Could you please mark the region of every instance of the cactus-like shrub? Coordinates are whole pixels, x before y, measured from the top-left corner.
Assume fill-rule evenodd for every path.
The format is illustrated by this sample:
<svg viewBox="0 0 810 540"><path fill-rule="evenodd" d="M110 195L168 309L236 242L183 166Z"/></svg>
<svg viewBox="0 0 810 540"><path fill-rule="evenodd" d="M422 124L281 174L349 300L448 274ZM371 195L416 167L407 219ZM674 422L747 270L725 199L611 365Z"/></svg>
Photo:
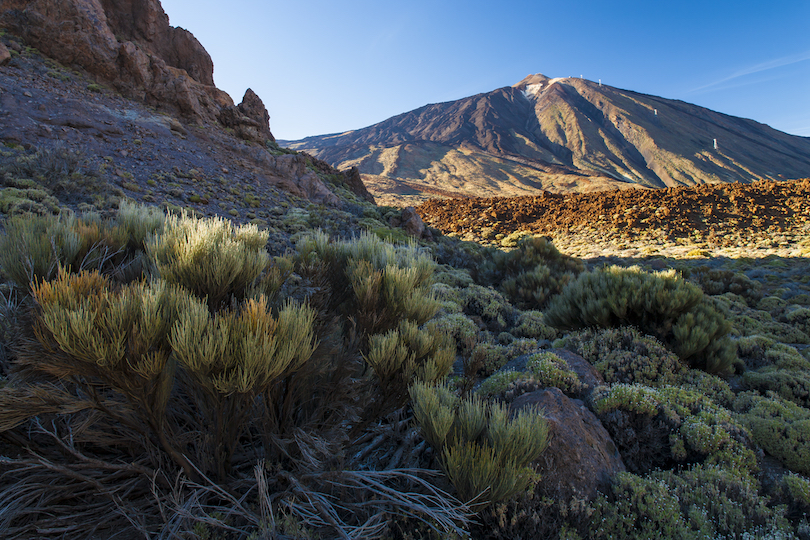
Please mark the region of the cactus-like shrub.
<svg viewBox="0 0 810 540"><path fill-rule="evenodd" d="M313 328L315 313L309 308L287 303L275 318L271 313L265 298L247 300L238 310L211 314L207 306L198 300L192 301L179 315L170 337L171 348L177 359L195 383L188 390L196 398L208 432L206 440L210 441L210 447L204 454L210 461L204 464L206 471L215 471L220 479L224 477L241 436L246 429L257 398L283 377L298 370L310 357L316 348Z"/></svg>
<svg viewBox="0 0 810 540"><path fill-rule="evenodd" d="M552 300L545 314L547 323L558 328L571 329L590 327L610 328L626 325L636 326L643 332L659 338L682 359L693 367L712 372L727 371L735 360L734 349L727 335L732 327L720 313L704 299L702 291L698 287L679 278L673 270L649 274L636 267L627 269L615 266L607 269L583 273Z"/></svg>
<svg viewBox="0 0 810 540"><path fill-rule="evenodd" d="M593 330L585 330L573 333L566 337L566 346L583 357L596 367L607 383L635 383L650 386L657 386L677 384L688 369L673 352L669 351L660 341L651 336L645 336L634 327L624 327Z"/></svg>
<svg viewBox="0 0 810 540"><path fill-rule="evenodd" d="M315 233L304 238L297 244L299 272L321 288L325 295L315 301L322 303L325 309L352 318L362 336L384 333L396 327L403 318L421 325L436 314L440 306L431 293L432 277L437 263L414 245L395 246L384 242L374 235L364 234L353 240L331 242L324 233Z"/></svg>
<svg viewBox="0 0 810 540"><path fill-rule="evenodd" d="M755 442L769 454L775 457L787 467L794 471L805 475L810 474L810 411L771 393L767 397L751 392L745 392L738 395L732 408L738 413L739 421L749 429Z"/></svg>
<svg viewBox="0 0 810 540"><path fill-rule="evenodd" d="M149 238L146 245L147 251L161 278L170 283L180 285L201 298L206 297L211 309L217 309L232 295L240 299L268 265L270 260L266 250L268 234L251 225L235 226L229 221L221 218L199 219L183 215L167 217L163 230Z"/></svg>
<svg viewBox="0 0 810 540"><path fill-rule="evenodd" d="M477 397L459 399L444 388L416 382L410 391L415 416L426 438L439 454L442 467L461 499L479 505L507 500L527 490L535 479L535 473L529 466L547 446L548 426L540 411L527 410L510 419L507 406L496 404L488 405Z"/></svg>
<svg viewBox="0 0 810 540"><path fill-rule="evenodd" d="M398 327L384 334L377 334L370 336L369 351L365 356L366 361L378 378L380 399L394 409L400 407L406 403L408 395L408 386L415 380L431 383L437 382L445 377L450 371L455 360L455 345L449 336L441 332L420 329L416 324L404 319Z"/></svg>

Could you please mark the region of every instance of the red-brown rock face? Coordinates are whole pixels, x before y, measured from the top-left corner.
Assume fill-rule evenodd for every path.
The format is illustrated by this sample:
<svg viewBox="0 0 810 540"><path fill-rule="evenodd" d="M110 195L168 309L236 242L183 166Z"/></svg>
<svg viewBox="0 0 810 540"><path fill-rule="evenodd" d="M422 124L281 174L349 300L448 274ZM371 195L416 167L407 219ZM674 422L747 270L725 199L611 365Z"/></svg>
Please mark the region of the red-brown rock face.
<svg viewBox="0 0 810 540"><path fill-rule="evenodd" d="M139 99L151 105L173 109L188 117L209 122L215 121L223 109L234 106L232 98L214 86L212 60L201 44L187 30L172 27L158 0L3 0L0 10L0 26L23 38L28 44L66 65L80 67L115 86L122 94ZM264 110L263 123L258 124L256 131L271 139L267 114ZM253 103L262 105L257 95Z"/></svg>

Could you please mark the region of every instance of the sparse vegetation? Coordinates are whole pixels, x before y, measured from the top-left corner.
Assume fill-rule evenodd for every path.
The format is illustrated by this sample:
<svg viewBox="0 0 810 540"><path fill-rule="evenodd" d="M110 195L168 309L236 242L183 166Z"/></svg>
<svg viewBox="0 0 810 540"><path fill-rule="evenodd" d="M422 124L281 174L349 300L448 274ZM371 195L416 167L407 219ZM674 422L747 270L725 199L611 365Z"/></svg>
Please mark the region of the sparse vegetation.
<svg viewBox="0 0 810 540"><path fill-rule="evenodd" d="M400 208L373 206L348 189L345 175L275 143L243 144L224 134L237 161L165 160L146 130L110 136L97 125L103 158L76 148L58 131L38 146L10 138L0 146L0 462L1 536L16 539L124 536L188 538L562 538L806 538L810 533L810 431L810 277L806 276L807 233L768 216L742 216L731 230L706 219L707 230L696 231L656 206L622 207L586 226L570 220L545 230L514 221L529 218L527 202L494 201L458 227L460 237L481 239L487 247L429 228L432 240L414 240L395 224ZM595 498L564 499L536 472L568 424L518 403L548 394L567 400L611 437L605 448L629 470L604 479ZM258 154L298 160L341 202L337 207L289 193L235 164ZM64 85L90 101L104 103L114 92L23 47L13 63L37 62L47 84ZM159 124L192 147L202 133L216 155L217 133L152 110ZM565 206L570 198L547 194L531 204ZM808 213L788 200L797 224ZM119 186L141 202L160 201L148 207L125 198ZM453 209L480 203L457 199ZM630 225L636 214L648 223Z"/></svg>

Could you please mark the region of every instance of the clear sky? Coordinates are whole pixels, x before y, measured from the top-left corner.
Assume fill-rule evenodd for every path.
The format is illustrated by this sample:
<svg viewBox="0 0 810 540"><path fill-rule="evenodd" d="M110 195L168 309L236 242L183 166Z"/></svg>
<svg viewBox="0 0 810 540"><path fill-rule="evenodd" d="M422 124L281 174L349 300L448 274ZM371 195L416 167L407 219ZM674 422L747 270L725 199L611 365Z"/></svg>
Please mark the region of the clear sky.
<svg viewBox="0 0 810 540"><path fill-rule="evenodd" d="M362 128L429 103L449 101L514 84L532 72L553 77L579 76L616 87L694 103L724 113L753 119L794 135L810 136L810 0L489 0L411 0L403 3L380 0L161 0L172 24L193 32L214 59L214 82L238 103L249 86L262 98L271 115L270 128L278 139L295 139Z"/></svg>

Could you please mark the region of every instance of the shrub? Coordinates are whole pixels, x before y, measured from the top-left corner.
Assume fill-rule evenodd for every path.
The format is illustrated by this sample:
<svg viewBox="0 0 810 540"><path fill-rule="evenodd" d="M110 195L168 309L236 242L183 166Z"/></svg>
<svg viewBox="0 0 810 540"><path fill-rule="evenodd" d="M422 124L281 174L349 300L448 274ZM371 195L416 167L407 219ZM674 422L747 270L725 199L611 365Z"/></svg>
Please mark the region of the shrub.
<svg viewBox="0 0 810 540"><path fill-rule="evenodd" d="M285 376L298 370L311 356L315 349L313 325L315 314L311 309L287 303L274 319L265 298L248 299L239 311L229 311L212 315L201 301L192 301L180 313L170 335L170 344L177 359L195 381L190 390L199 405L208 433L206 438L211 447L204 453L211 462L205 464L207 471L216 471L220 479L224 478L237 444L247 425L257 397Z"/></svg>
<svg viewBox="0 0 810 540"><path fill-rule="evenodd" d="M410 391L414 406L414 414L426 438L439 454L442 467L461 499L479 505L506 500L524 492L535 479L535 474L529 466L547 446L548 427L539 410L523 410L510 420L506 406L496 404L488 405L476 397L460 400L444 388L415 383Z"/></svg>
<svg viewBox="0 0 810 540"><path fill-rule="evenodd" d="M37 280L49 280L55 277L60 266L75 266L78 262L78 256L81 250L81 239L73 227L75 218L66 214L61 216L42 216L14 217L5 222L5 233L0 239L0 261L4 274L23 290L28 290L31 283Z"/></svg>
<svg viewBox="0 0 810 540"><path fill-rule="evenodd" d="M550 297L559 293L565 285L584 269L582 261L560 253L547 238L538 236L523 236L517 243L516 248L510 252L495 251L490 261L475 269L475 276L477 282L483 285L499 284L501 289L509 298L512 303L522 309L538 308L543 306Z"/></svg>
<svg viewBox="0 0 810 540"><path fill-rule="evenodd" d="M735 359L733 347L727 335L732 327L719 312L704 300L702 291L696 286L677 277L674 271L670 271L648 274L635 267L628 269L612 267L604 270L583 273L550 303L545 315L547 323L558 328L572 329L595 326L605 328L631 325L662 340L683 360L689 362L691 366L711 372L721 372L729 369Z"/></svg>
<svg viewBox="0 0 810 540"><path fill-rule="evenodd" d="M805 369L780 369L776 367L764 367L756 371L748 371L743 374L743 382L746 389L755 390L763 394L773 392L786 400L791 401L805 408L810 408L810 373Z"/></svg>
<svg viewBox="0 0 810 540"><path fill-rule="evenodd" d="M566 362L551 352L541 352L531 355L526 364L526 373L545 387L556 387L568 394L578 394L581 390L582 385L576 373L570 370Z"/></svg>
<svg viewBox="0 0 810 540"><path fill-rule="evenodd" d="M792 538L792 530L784 515L783 509L769 507L767 498L759 496L757 482L749 476L739 476L736 472L717 467L696 466L679 472L667 471L656 472L647 477L641 477L628 473L619 473L614 479L610 493L597 499L590 525L590 538L649 538L682 539L766 537L773 538Z"/></svg>
<svg viewBox="0 0 810 540"><path fill-rule="evenodd" d="M408 387L415 380L431 383L435 383L447 376L455 360L455 345L450 337L440 331L420 330L416 324L404 319L396 329L391 330L385 334L377 334L370 336L369 351L365 356L366 361L377 376L381 398L386 405L382 410L399 408L406 403L408 395Z"/></svg>
<svg viewBox="0 0 810 540"><path fill-rule="evenodd" d="M616 538L646 540L651 538L680 539L686 540L703 538L698 531L691 530L689 523L682 514L677 497L666 483L659 480L644 478L630 473L620 472L613 479L610 494L606 496L600 496L594 503L590 539L611 539Z"/></svg>
<svg viewBox="0 0 810 540"><path fill-rule="evenodd" d="M518 316L517 325L513 330L514 336L528 338L553 340L557 335L556 330L546 324L543 314L539 311L524 311Z"/></svg>
<svg viewBox="0 0 810 540"><path fill-rule="evenodd" d="M727 270L715 269L706 266L702 266L692 270L689 274L689 279L699 285L707 295L721 295L729 292L742 297L751 305L755 305L762 297L762 287L760 283L749 278L744 274Z"/></svg>
<svg viewBox="0 0 810 540"><path fill-rule="evenodd" d="M639 385L617 384L609 388L598 388L592 398L594 410L613 438L629 470L633 472L647 472L656 467L669 467L676 464L699 463L718 465L735 470L742 474L752 474L757 468L756 457L746 431L735 421L730 412L699 393L675 387L652 388Z"/></svg>
<svg viewBox="0 0 810 540"><path fill-rule="evenodd" d="M750 430L754 441L767 452L793 471L803 474L810 474L810 411L773 394L764 397L751 392L746 392L738 395L733 405L734 410L738 413L740 422Z"/></svg>
<svg viewBox="0 0 810 540"><path fill-rule="evenodd" d="M485 375L491 374L501 369L509 359L507 355L507 348L502 345L486 342L477 344L473 349L471 353L471 363L480 366L480 371Z"/></svg>
<svg viewBox="0 0 810 540"><path fill-rule="evenodd" d="M585 330L571 334L566 337L566 346L583 357L596 367L607 383L635 383L650 386L677 385L687 369L675 354L668 350L655 338L643 335L634 327L620 327L597 330Z"/></svg>
<svg viewBox="0 0 810 540"><path fill-rule="evenodd" d="M163 231L149 238L146 245L148 255L162 278L168 282L182 286L201 298L206 297L211 310L216 310L233 295L242 299L246 290L267 267L270 260L265 248L268 234L251 225L236 227L229 221L220 218L198 219L184 215L167 217Z"/></svg>
<svg viewBox="0 0 810 540"><path fill-rule="evenodd" d="M473 285L460 291L459 294L464 313L474 318L478 318L490 331L500 332L514 326L518 316L518 312L509 303L504 296L490 287L483 287L479 285Z"/></svg>
<svg viewBox="0 0 810 540"><path fill-rule="evenodd" d="M455 340L458 352L461 356L468 357L477 344L479 329L470 319L459 313L454 313L433 319L430 323L431 332L440 332L449 335Z"/></svg>
<svg viewBox="0 0 810 540"><path fill-rule="evenodd" d="M352 317L360 334L364 336L387 332L397 326L402 318L422 324L435 315L439 308L439 304L430 293L435 263L429 256L417 249L415 245L395 246L384 242L374 235L364 234L353 240L330 242L325 234L317 233L301 239L297 246L298 253L296 262L305 278L318 287L323 294L313 300L328 310Z"/></svg>

